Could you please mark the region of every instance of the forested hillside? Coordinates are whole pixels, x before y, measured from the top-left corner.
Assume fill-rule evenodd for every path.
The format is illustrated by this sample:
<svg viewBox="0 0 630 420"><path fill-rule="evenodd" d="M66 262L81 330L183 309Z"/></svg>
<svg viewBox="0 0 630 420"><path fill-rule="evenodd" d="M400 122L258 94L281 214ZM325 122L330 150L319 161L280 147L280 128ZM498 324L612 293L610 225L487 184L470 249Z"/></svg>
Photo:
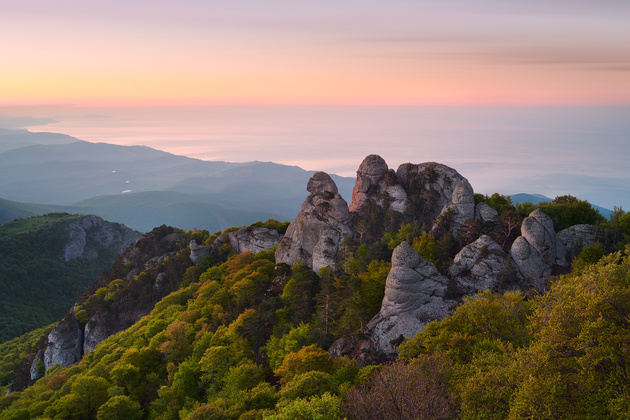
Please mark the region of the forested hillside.
<svg viewBox="0 0 630 420"><path fill-rule="evenodd" d="M630 383L627 377L630 300L630 216L619 209L606 221L586 202L565 195L550 203L513 205L506 196L477 196L468 204L480 211L463 221L466 181L440 182L440 169L451 179L460 179L446 169L428 165L415 178L386 171L373 184L356 187L349 217L344 216L336 189L325 176L316 174L309 183L309 197L290 227L273 220L213 234L203 230L183 232L165 226L155 229L122 254L59 325L72 326L87 337L96 330L107 332L98 345L82 347L78 363L56 364L52 347L28 336L28 345L13 341L0 348L5 354L0 372L0 419L30 418L161 419L330 419L623 418L630 410ZM442 293L428 296L427 303L445 303L449 316L424 320L419 334L397 336L386 345L394 352L382 352L374 323L409 316L406 312L391 313L394 304L417 304L419 292L406 286L418 262L433 274L412 286ZM554 265L520 258L523 242L533 254L539 244L531 229L552 223L567 246L554 242ZM271 229L286 234L279 244L268 249L237 252ZM478 268L500 258L504 267L495 278L478 280ZM352 235L335 244L341 224L352 227ZM465 265L479 240L486 241L474 253L480 264ZM542 277L526 277L534 263L540 263ZM328 258L334 262L314 272L313 265ZM439 195L449 188L451 192L438 207ZM291 265L277 260L300 255ZM421 187L439 183L443 190ZM540 231L553 239L555 231ZM404 250L415 262L402 258ZM406 278L391 273L412 273Z"/></svg>
<svg viewBox="0 0 630 420"><path fill-rule="evenodd" d="M109 267L120 252L140 235L121 225L111 224L93 216L81 216L62 213L53 213L43 216L22 219L0 225L0 343L34 329L47 325L59 319L74 303L79 295L87 290L92 283L99 278L102 271Z"/></svg>

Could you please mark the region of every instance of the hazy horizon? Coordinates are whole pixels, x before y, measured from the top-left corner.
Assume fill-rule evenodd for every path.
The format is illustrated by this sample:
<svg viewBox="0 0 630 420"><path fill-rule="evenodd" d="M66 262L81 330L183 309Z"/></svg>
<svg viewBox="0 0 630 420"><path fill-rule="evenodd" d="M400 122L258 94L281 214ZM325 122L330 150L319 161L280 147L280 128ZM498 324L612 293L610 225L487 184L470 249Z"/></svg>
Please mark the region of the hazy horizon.
<svg viewBox="0 0 630 420"><path fill-rule="evenodd" d="M242 162L257 160L298 166L307 170L319 170L353 178L362 159L369 154L380 154L394 170L402 163L440 162L453 167L469 180L476 192L487 194L498 192L503 194L534 193L552 196L570 194L611 209L616 205L630 210L630 172L627 168L627 158L630 154L630 120L630 107L451 107L263 106L214 106L210 107L97 108L71 107L0 108L0 125L9 128L25 127L33 131L47 131L68 134L87 141L127 145L144 145L176 154L207 160Z"/></svg>

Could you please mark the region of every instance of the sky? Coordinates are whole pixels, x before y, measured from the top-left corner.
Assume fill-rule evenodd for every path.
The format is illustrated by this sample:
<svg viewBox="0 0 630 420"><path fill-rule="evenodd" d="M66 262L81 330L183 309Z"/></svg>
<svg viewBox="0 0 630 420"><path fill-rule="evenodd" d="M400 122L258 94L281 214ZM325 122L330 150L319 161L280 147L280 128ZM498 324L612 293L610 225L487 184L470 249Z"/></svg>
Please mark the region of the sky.
<svg viewBox="0 0 630 420"><path fill-rule="evenodd" d="M337 104L370 105L501 104L624 104L630 103L630 3L626 0L378 0L323 0L312 2L289 0L119 0L97 1L71 0L2 0L0 20L0 105L67 104L98 106L250 104Z"/></svg>
<svg viewBox="0 0 630 420"><path fill-rule="evenodd" d="M136 0L132 1L0 0L0 127L60 132L91 141L145 145L206 160L271 161L351 176L367 153L381 154L393 168L404 162L438 161L456 167L481 193L539 193L552 196L570 193L608 207L619 204L630 210L630 174L626 162L630 152L630 0L361 0L321 0L313 3L290 0Z"/></svg>

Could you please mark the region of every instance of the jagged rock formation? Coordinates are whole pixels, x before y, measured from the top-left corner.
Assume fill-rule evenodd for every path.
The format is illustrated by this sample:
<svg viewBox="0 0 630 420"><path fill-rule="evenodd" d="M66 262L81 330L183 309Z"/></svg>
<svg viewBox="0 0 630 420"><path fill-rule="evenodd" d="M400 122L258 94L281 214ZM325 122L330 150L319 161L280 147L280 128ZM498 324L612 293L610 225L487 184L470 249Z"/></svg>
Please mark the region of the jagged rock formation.
<svg viewBox="0 0 630 420"><path fill-rule="evenodd" d="M432 223L443 211L446 206L451 205L458 211L458 219L474 217L474 198L473 190L467 180L454 169L442 164L431 162L419 164L408 163L400 165L397 171L397 175L400 183L404 188L414 207L415 212L421 214L425 221ZM453 195L459 184L463 185L458 191L454 202ZM472 201L473 209L471 212L468 207Z"/></svg>
<svg viewBox="0 0 630 420"><path fill-rule="evenodd" d="M86 258L93 259L98 257L98 251L97 247L113 249L120 254L131 243L140 237L140 233L136 232L121 224L108 222L97 216L89 215L76 220L67 226L68 240L63 250L63 259L67 262L79 258ZM94 247L87 246L89 241L93 242L98 246Z"/></svg>
<svg viewBox="0 0 630 420"><path fill-rule="evenodd" d="M475 215L474 217L484 222L493 222L497 221L498 216L498 212L489 205L485 203L481 202L476 205L475 210Z"/></svg>
<svg viewBox="0 0 630 420"><path fill-rule="evenodd" d="M64 367L79 361L82 357L83 345L83 332L79 324L72 313L61 322L55 326L48 336L47 343L43 358L45 370L55 365L59 364Z"/></svg>
<svg viewBox="0 0 630 420"><path fill-rule="evenodd" d="M557 233L557 238L565 247L567 251L567 260L578 255L585 246L592 244L597 241L597 230L595 226L586 224L581 224L572 226Z"/></svg>
<svg viewBox="0 0 630 420"><path fill-rule="evenodd" d="M510 253L521 276L535 286L540 287L545 278L551 275L554 266L566 266L566 251L562 242L558 241L554 230L552 221L541 209L536 209L522 221L521 232L522 236L518 237L513 244Z"/></svg>
<svg viewBox="0 0 630 420"><path fill-rule="evenodd" d="M275 230L261 227L255 227L247 226L231 232L226 233L215 240L214 246L219 247L225 243L239 253L244 252L248 252L256 253L260 251L270 249L278 243L282 239L282 235Z"/></svg>
<svg viewBox="0 0 630 420"><path fill-rule="evenodd" d="M476 295L478 292L486 290L496 291L499 289L501 280L506 278L509 274L512 268L509 264L507 259L507 255L499 245L487 235L482 235L479 239L466 246L454 257L453 264L449 267L448 274L450 278L454 280L460 292L467 295Z"/></svg>
<svg viewBox="0 0 630 420"><path fill-rule="evenodd" d="M275 253L276 263L285 263L291 265L300 259L317 273L322 267L332 265L342 242L345 238L353 235L350 225L350 217L347 203L338 193L337 186L327 173L317 171L308 182L307 190L310 194L303 204L301 210L289 226Z"/></svg>
<svg viewBox="0 0 630 420"><path fill-rule="evenodd" d="M398 179L394 171L389 169L385 161L379 155L369 155L364 160L359 167L355 184L352 195L352 200L349 206L351 212L360 212L368 200L372 200L380 206L386 208L400 212L404 212L407 204L407 195L403 187L399 184Z"/></svg>
<svg viewBox="0 0 630 420"><path fill-rule="evenodd" d="M455 231L465 223L469 218L474 218L475 214L474 192L469 183L467 181L457 184L453 191L451 201L441 211L440 216L448 216L451 223L450 227L451 231ZM438 227L438 222L433 227L434 230Z"/></svg>
<svg viewBox="0 0 630 420"><path fill-rule="evenodd" d="M367 328L371 334L370 340L373 344L376 351L382 354L390 355L396 351L392 342L402 337L411 337L422 330L425 325L432 321L441 319L448 315L450 307L456 303L444 298L447 290L448 279L439 273L435 266L422 258L407 242L403 242L394 251L392 257L392 266L386 281L385 294L380 312L368 323Z"/></svg>
<svg viewBox="0 0 630 420"><path fill-rule="evenodd" d="M198 245L195 239L189 242L190 254L190 260L195 264L200 263L207 254L210 253L213 247L210 245Z"/></svg>

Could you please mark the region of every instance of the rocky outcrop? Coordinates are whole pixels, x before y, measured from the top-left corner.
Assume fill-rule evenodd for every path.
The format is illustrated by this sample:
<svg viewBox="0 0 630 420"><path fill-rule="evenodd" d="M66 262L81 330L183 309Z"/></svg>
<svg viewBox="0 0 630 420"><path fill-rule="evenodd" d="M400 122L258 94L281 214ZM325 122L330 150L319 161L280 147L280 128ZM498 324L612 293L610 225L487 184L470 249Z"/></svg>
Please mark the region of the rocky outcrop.
<svg viewBox="0 0 630 420"><path fill-rule="evenodd" d="M107 323L104 315L99 313L94 315L86 324L84 330L83 353L87 354L93 350L99 343L108 337L113 334L107 326Z"/></svg>
<svg viewBox="0 0 630 420"><path fill-rule="evenodd" d="M65 367L77 362L81 359L83 350L83 332L78 322L71 312L65 319L54 327L47 337L47 343L43 358L45 370L57 364Z"/></svg>
<svg viewBox="0 0 630 420"><path fill-rule="evenodd" d="M484 222L496 222L498 217L498 212L489 205L485 203L481 202L476 205L475 210L475 218L476 218Z"/></svg>
<svg viewBox="0 0 630 420"><path fill-rule="evenodd" d="M118 254L125 250L127 246L136 240L140 237L140 233L136 232L121 224L108 222L97 216L88 215L70 223L66 229L68 239L62 253L62 258L67 262L79 258L85 258L94 259L98 257L99 251L103 248L112 249Z"/></svg>
<svg viewBox="0 0 630 420"><path fill-rule="evenodd" d="M487 235L482 235L479 239L464 247L455 257L453 263L449 268L448 273L449 277L454 281L460 293L467 295L475 295L479 292L485 290L498 291L501 285L501 280L507 279L512 269L507 259L507 255L499 245Z"/></svg>
<svg viewBox="0 0 630 420"><path fill-rule="evenodd" d="M572 226L557 233L557 238L565 247L567 251L567 259L569 260L578 255L585 246L592 244L597 241L598 232L596 226L585 224L581 224Z"/></svg>
<svg viewBox="0 0 630 420"><path fill-rule="evenodd" d="M403 187L399 184L397 176L394 171L389 169L385 161L379 155L368 155L358 168L356 182L352 194L352 200L349 206L350 212L357 212L361 213L363 208L370 199L382 207L400 212L404 212L407 204L407 195Z"/></svg>
<svg viewBox="0 0 630 420"><path fill-rule="evenodd" d="M228 244L233 249L239 253L246 252L258 253L260 251L270 249L278 243L282 239L282 235L277 230L260 227L247 226L231 232L222 235L214 241L213 246L218 247L224 244Z"/></svg>
<svg viewBox="0 0 630 420"><path fill-rule="evenodd" d="M469 219L474 218L475 214L474 192L469 183L467 181L457 184L453 191L451 202L446 205L439 214L444 216L448 215L451 231L455 232ZM434 229L437 228L437 222L434 226Z"/></svg>
<svg viewBox="0 0 630 420"><path fill-rule="evenodd" d="M41 348L37 353L33 360L31 364L30 373L30 379L32 383L37 380L43 376L45 372L43 372L44 368L43 360L44 352Z"/></svg>
<svg viewBox="0 0 630 420"><path fill-rule="evenodd" d="M300 259L317 273L322 267L332 265L343 240L353 235L350 225L350 217L347 203L338 193L337 186L327 173L317 171L308 182L307 190L310 194L303 204L301 210L289 226L275 253L276 262L292 265Z"/></svg>
<svg viewBox="0 0 630 420"><path fill-rule="evenodd" d="M435 266L422 258L407 242L403 242L394 251L392 257L392 267L388 275L386 282L385 294L380 312L371 320L367 326L371 336L370 340L377 352L387 355L395 354L395 348L393 343L401 337L411 337L421 331L425 325L434 320L439 320L445 317L455 302L444 298L446 294L448 279L439 273Z"/></svg>
<svg viewBox="0 0 630 420"><path fill-rule="evenodd" d="M516 239L511 248L510 253L520 275L535 287L541 287L546 277L551 276L554 266L566 266L566 251L562 242L558 241L554 230L552 221L541 209L536 209L522 221L521 231L522 235Z"/></svg>
<svg viewBox="0 0 630 420"><path fill-rule="evenodd" d="M104 313L98 313L92 316L86 324L84 328L83 340L82 344L83 354L88 354L101 342L110 336L124 330L140 320L144 316L149 314L150 310L146 310L130 309L113 315Z"/></svg>
<svg viewBox="0 0 630 420"><path fill-rule="evenodd" d="M190 252L190 260L195 264L199 264L208 253L210 253L213 247L210 245L198 245L196 240L192 239L189 244Z"/></svg>
<svg viewBox="0 0 630 420"><path fill-rule="evenodd" d="M442 164L431 162L419 164L408 163L400 165L397 171L398 179L409 197L414 197L411 204L414 208L414 212L421 215L423 221L432 224L438 216L450 208L457 223L465 221L469 218L474 217L474 192L468 181L454 169Z"/></svg>

